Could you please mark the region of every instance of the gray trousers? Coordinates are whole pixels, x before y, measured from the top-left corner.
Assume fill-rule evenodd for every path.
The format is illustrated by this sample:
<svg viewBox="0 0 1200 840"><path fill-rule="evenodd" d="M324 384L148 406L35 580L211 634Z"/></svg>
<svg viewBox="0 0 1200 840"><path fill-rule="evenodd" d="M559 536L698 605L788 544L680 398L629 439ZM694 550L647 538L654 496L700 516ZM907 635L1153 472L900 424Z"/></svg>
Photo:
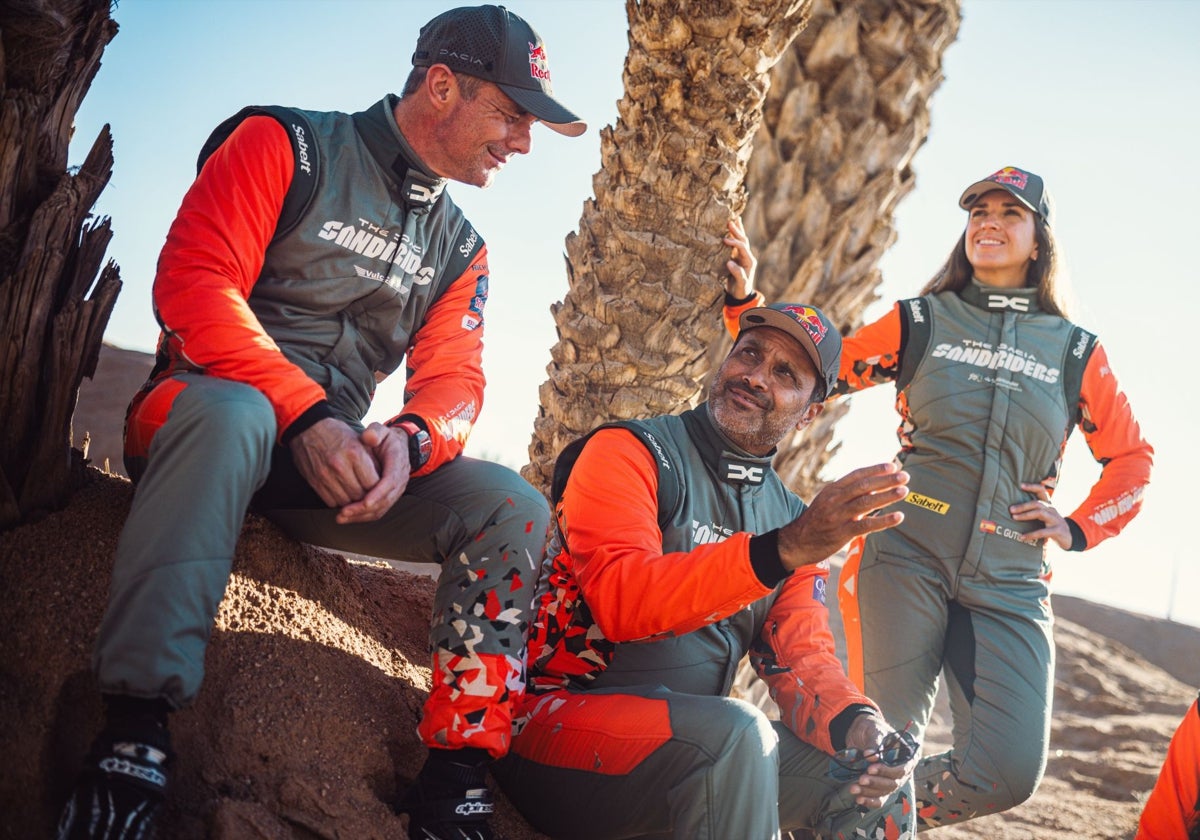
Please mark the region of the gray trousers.
<svg viewBox="0 0 1200 840"><path fill-rule="evenodd" d="M243 384L195 374L181 374L165 381L175 393L153 438L117 550L108 605L93 657L101 691L166 700L176 709L192 702L202 682L205 648L231 572L232 558L246 511L253 505L296 539L323 546L397 560L442 564L429 639L434 657L434 686L421 731L427 743L450 747L480 746L500 755L507 747L511 728L510 703L523 686L525 637L549 519L547 503L533 487L506 467L461 457L410 483L394 507L376 522L341 525L297 472L286 450L276 446L273 408L259 391ZM431 708L455 693L458 678L500 683L481 711L494 717L479 724L480 709L474 709L475 732L453 732L453 713L431 716Z"/></svg>
<svg viewBox="0 0 1200 840"><path fill-rule="evenodd" d="M867 538L857 578L857 610L861 618L861 649L865 693L878 703L889 722L915 721L917 734L924 734L936 696L940 672L945 675L953 722L953 749L922 758L913 777L921 830L1006 810L1030 798L1040 782L1047 758L1053 690L1054 652L1048 576L1040 548L1006 543L999 538L981 568L964 574L957 559L921 558L894 533Z"/></svg>
<svg viewBox="0 0 1200 840"><path fill-rule="evenodd" d="M679 840L769 840L780 837L780 829L812 829L818 838L912 838L915 833L910 787L899 791L878 810L859 809L847 791L848 785L829 776L830 756L801 740L781 723L771 721L756 706L738 699L673 692L659 685L582 692L562 691L526 698L520 731L508 756L493 765L493 774L509 798L536 829L561 840L615 840L619 838L672 838Z"/></svg>

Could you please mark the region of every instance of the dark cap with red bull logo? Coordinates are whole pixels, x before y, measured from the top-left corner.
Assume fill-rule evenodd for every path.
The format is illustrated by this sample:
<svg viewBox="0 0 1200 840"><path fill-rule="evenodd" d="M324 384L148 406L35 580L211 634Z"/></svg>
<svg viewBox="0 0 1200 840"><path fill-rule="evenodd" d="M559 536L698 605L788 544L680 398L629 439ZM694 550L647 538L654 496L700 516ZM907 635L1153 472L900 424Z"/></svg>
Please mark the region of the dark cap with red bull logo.
<svg viewBox="0 0 1200 840"><path fill-rule="evenodd" d="M831 394L838 380L842 342L841 334L828 318L818 308L802 303L778 303L763 307L752 308L742 313L739 319L739 329L743 331L753 328L767 326L784 331L799 342L813 362L819 374L819 384L824 385L824 392L818 396L823 399Z"/></svg>
<svg viewBox="0 0 1200 840"><path fill-rule="evenodd" d="M580 118L554 98L544 42L525 20L502 6L484 5L451 9L437 16L422 27L412 59L413 66L425 67L441 63L453 70L495 83L517 104L556 132L569 136L580 136L588 128Z"/></svg>
<svg viewBox="0 0 1200 840"><path fill-rule="evenodd" d="M959 201L960 207L968 209L986 193L993 190L1000 189L1007 191L1030 210L1038 214L1048 226L1051 222L1052 202L1043 180L1040 176L1017 167L1007 166L968 187L962 194Z"/></svg>

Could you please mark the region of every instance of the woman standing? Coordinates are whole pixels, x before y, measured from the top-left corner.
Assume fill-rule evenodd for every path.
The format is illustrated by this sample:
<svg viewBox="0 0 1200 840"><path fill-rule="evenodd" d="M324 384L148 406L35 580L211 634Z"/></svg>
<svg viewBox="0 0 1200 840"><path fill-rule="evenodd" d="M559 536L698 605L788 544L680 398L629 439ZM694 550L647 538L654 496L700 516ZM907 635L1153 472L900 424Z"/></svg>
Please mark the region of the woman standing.
<svg viewBox="0 0 1200 840"><path fill-rule="evenodd" d="M1120 532L1139 511L1154 458L1096 336L1067 320L1051 222L1051 203L1042 178L1019 168L1007 167L967 187L958 202L968 213L966 228L945 264L917 298L899 301L887 314L844 341L838 395L893 381L897 389L899 459L910 478L904 523L851 545L838 587L851 677L881 705L887 720L913 720L921 733L929 719L941 672L946 676L953 720L954 748L922 759L915 775L920 824L930 828L1008 809L1030 797L1040 782L1047 756L1054 665L1047 543L1081 552ZM1102 471L1086 500L1066 517L1051 503L1068 434L1078 425ZM725 309L726 325L762 297L751 290L754 260L739 224L734 223L726 241L733 249Z"/></svg>

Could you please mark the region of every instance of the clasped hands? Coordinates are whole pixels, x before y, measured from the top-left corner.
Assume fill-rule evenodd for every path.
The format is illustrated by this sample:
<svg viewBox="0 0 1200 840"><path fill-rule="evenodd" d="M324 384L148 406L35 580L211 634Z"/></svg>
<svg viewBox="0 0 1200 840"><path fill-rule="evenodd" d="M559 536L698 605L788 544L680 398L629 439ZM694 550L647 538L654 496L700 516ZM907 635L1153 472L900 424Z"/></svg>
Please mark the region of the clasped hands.
<svg viewBox="0 0 1200 840"><path fill-rule="evenodd" d="M336 418L324 418L290 441L290 451L301 474L329 507L338 509L336 520L339 524L375 521L394 505L406 488L411 474L406 432L374 422L360 433Z"/></svg>

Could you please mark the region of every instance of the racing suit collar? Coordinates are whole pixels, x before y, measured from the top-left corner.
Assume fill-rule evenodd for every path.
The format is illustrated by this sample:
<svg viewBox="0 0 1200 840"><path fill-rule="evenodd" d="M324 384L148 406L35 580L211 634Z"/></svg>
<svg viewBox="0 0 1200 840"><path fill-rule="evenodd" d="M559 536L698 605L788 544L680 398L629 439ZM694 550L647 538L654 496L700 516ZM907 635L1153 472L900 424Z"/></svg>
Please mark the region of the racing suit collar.
<svg viewBox="0 0 1200 840"><path fill-rule="evenodd" d="M394 94L389 94L368 109L357 113L352 116L357 133L372 156L383 169L393 173L406 205L415 210L430 209L445 189L447 180L434 175L412 149L399 130L393 115L398 99Z"/></svg>
<svg viewBox="0 0 1200 840"><path fill-rule="evenodd" d="M1039 303L1037 287L1007 288L1000 288L983 284L973 278L959 293L961 299L971 305L990 311L1010 311L1022 313L1031 313L1043 311Z"/></svg>

